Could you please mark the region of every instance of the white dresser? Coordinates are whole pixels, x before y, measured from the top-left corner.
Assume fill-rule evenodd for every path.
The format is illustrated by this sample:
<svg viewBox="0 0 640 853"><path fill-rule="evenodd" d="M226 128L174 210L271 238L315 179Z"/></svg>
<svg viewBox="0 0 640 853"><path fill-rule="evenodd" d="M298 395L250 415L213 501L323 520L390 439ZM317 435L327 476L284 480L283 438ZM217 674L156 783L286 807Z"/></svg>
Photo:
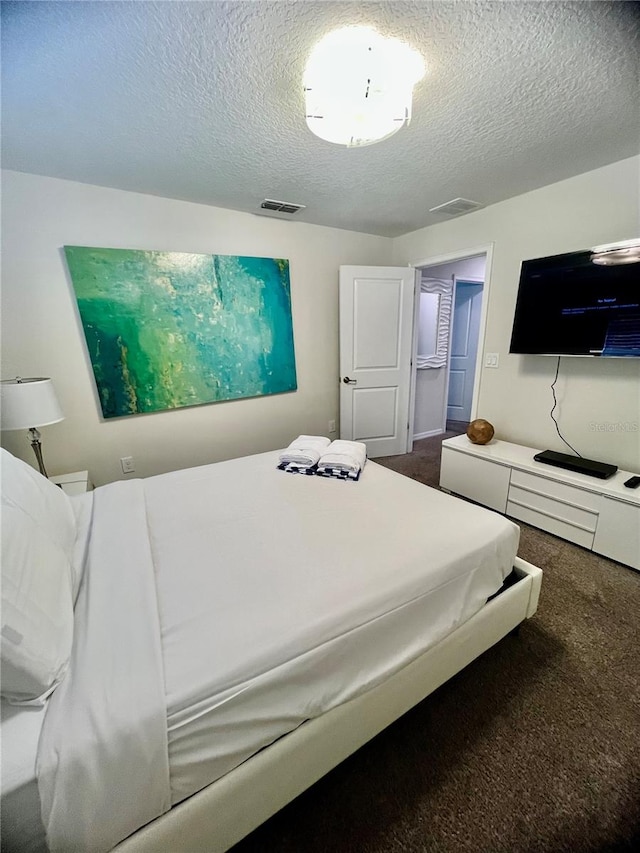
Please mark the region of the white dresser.
<svg viewBox="0 0 640 853"><path fill-rule="evenodd" d="M474 445L463 435L442 441L440 485L442 489L461 495L516 519L544 530L634 568L640 571L640 489L632 490L622 485L633 473L619 471L609 479L603 480L536 462L532 459L539 450L495 439L487 445Z"/></svg>

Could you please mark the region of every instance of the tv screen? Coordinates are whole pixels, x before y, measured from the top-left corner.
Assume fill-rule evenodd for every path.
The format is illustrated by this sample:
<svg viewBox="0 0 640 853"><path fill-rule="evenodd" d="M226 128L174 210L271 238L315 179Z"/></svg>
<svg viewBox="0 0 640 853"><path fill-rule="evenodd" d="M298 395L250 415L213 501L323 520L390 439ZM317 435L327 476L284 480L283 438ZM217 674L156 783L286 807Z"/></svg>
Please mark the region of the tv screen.
<svg viewBox="0 0 640 853"><path fill-rule="evenodd" d="M509 353L614 357L640 357L640 263L605 266L593 263L590 250L522 262L520 281Z"/></svg>

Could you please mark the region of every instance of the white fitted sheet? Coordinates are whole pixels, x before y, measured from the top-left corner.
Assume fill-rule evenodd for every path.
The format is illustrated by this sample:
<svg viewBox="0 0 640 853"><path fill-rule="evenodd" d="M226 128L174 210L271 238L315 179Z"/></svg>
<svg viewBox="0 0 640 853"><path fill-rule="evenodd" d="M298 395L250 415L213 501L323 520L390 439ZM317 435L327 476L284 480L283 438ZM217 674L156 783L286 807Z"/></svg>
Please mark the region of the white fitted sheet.
<svg viewBox="0 0 640 853"><path fill-rule="evenodd" d="M76 850L104 853L129 834L170 808L168 753L161 645L154 571L149 541L142 480L109 484L94 491L94 506L85 567L74 613L74 638L68 673L50 697L39 740L36 767L41 804L41 812L51 853L68 853Z"/></svg>
<svg viewBox="0 0 640 853"><path fill-rule="evenodd" d="M278 452L96 489L84 578L76 610L76 636L70 673L50 699L38 751L38 779L50 846L56 852L80 847L105 852L131 830L228 772L257 751L312 718L378 684L469 618L501 584L514 563L519 529L502 516L448 496L368 462L358 483L277 472Z"/></svg>
<svg viewBox="0 0 640 853"><path fill-rule="evenodd" d="M160 615L169 737L169 762L173 805L223 775L266 745L304 722L378 684L471 617L498 588L514 563L519 529L502 516L443 494L369 462L357 483L287 474L276 470L277 454L269 453L147 479L144 488Z"/></svg>

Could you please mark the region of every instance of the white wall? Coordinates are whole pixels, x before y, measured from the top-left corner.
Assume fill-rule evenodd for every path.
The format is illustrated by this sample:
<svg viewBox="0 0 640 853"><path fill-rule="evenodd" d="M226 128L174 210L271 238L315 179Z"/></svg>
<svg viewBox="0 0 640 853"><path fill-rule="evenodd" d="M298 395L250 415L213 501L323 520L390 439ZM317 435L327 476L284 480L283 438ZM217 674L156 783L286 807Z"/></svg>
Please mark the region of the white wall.
<svg viewBox="0 0 640 853"><path fill-rule="evenodd" d="M478 415L494 423L497 437L535 447L570 452L557 435L548 413L553 405L550 386L555 374L556 358L512 355L508 353L521 261L526 259L584 249L597 244L633 237L640 233L640 158L635 157L553 184L468 215L408 234L394 240L394 259L396 264L413 263L428 258L493 243L493 260L484 351L500 353L500 369L482 368ZM634 471L640 471L640 359L562 358L557 391L559 406L556 412L564 436L581 454Z"/></svg>
<svg viewBox="0 0 640 853"><path fill-rule="evenodd" d="M42 429L45 460L50 474L88 469L96 484L123 478L119 457L134 455L137 477L286 446L299 433L327 433L328 419L338 419L338 267L342 264L389 264L393 247L390 239L298 223L291 223L207 206L7 171L3 173L2 377L52 376L66 418L62 423ZM62 251L64 244L107 247L280 257L289 259L298 388L296 392L102 421L77 308ZM34 458L25 433L2 433L2 445L33 464Z"/></svg>
<svg viewBox="0 0 640 853"><path fill-rule="evenodd" d="M53 377L67 420L42 430L46 460L52 473L88 468L98 484L122 477L118 458L133 454L139 476L282 446L300 432L326 432L328 419L338 418L338 317L337 276L339 264L402 264L494 243L485 351L500 353L500 369L482 371L478 415L494 422L499 438L565 451L549 417L555 359L507 355L521 260L578 249L639 234L639 158L635 157L532 192L466 216L392 240L300 223L289 223L206 206L12 172L3 173L3 302L2 377L45 375ZM61 248L65 244L284 257L290 258L298 392L102 422L83 335ZM558 389L560 425L568 440L584 455L635 470L640 469L640 432L631 431L640 420L640 360L606 360L563 358ZM2 444L31 462L32 454L25 434L3 433Z"/></svg>

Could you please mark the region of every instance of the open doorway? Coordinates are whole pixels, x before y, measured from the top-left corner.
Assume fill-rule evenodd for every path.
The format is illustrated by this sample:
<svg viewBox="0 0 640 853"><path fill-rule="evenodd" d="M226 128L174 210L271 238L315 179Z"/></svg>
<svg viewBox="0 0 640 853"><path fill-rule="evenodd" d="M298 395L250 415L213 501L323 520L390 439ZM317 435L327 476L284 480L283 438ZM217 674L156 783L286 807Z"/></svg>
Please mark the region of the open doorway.
<svg viewBox="0 0 640 853"><path fill-rule="evenodd" d="M489 263L491 246L473 252L431 259L414 264L420 274L420 291L417 297L415 324L416 353L413 382L413 441L446 432L463 433L469 422L476 417L480 380L480 360L483 346L488 286Z"/></svg>

